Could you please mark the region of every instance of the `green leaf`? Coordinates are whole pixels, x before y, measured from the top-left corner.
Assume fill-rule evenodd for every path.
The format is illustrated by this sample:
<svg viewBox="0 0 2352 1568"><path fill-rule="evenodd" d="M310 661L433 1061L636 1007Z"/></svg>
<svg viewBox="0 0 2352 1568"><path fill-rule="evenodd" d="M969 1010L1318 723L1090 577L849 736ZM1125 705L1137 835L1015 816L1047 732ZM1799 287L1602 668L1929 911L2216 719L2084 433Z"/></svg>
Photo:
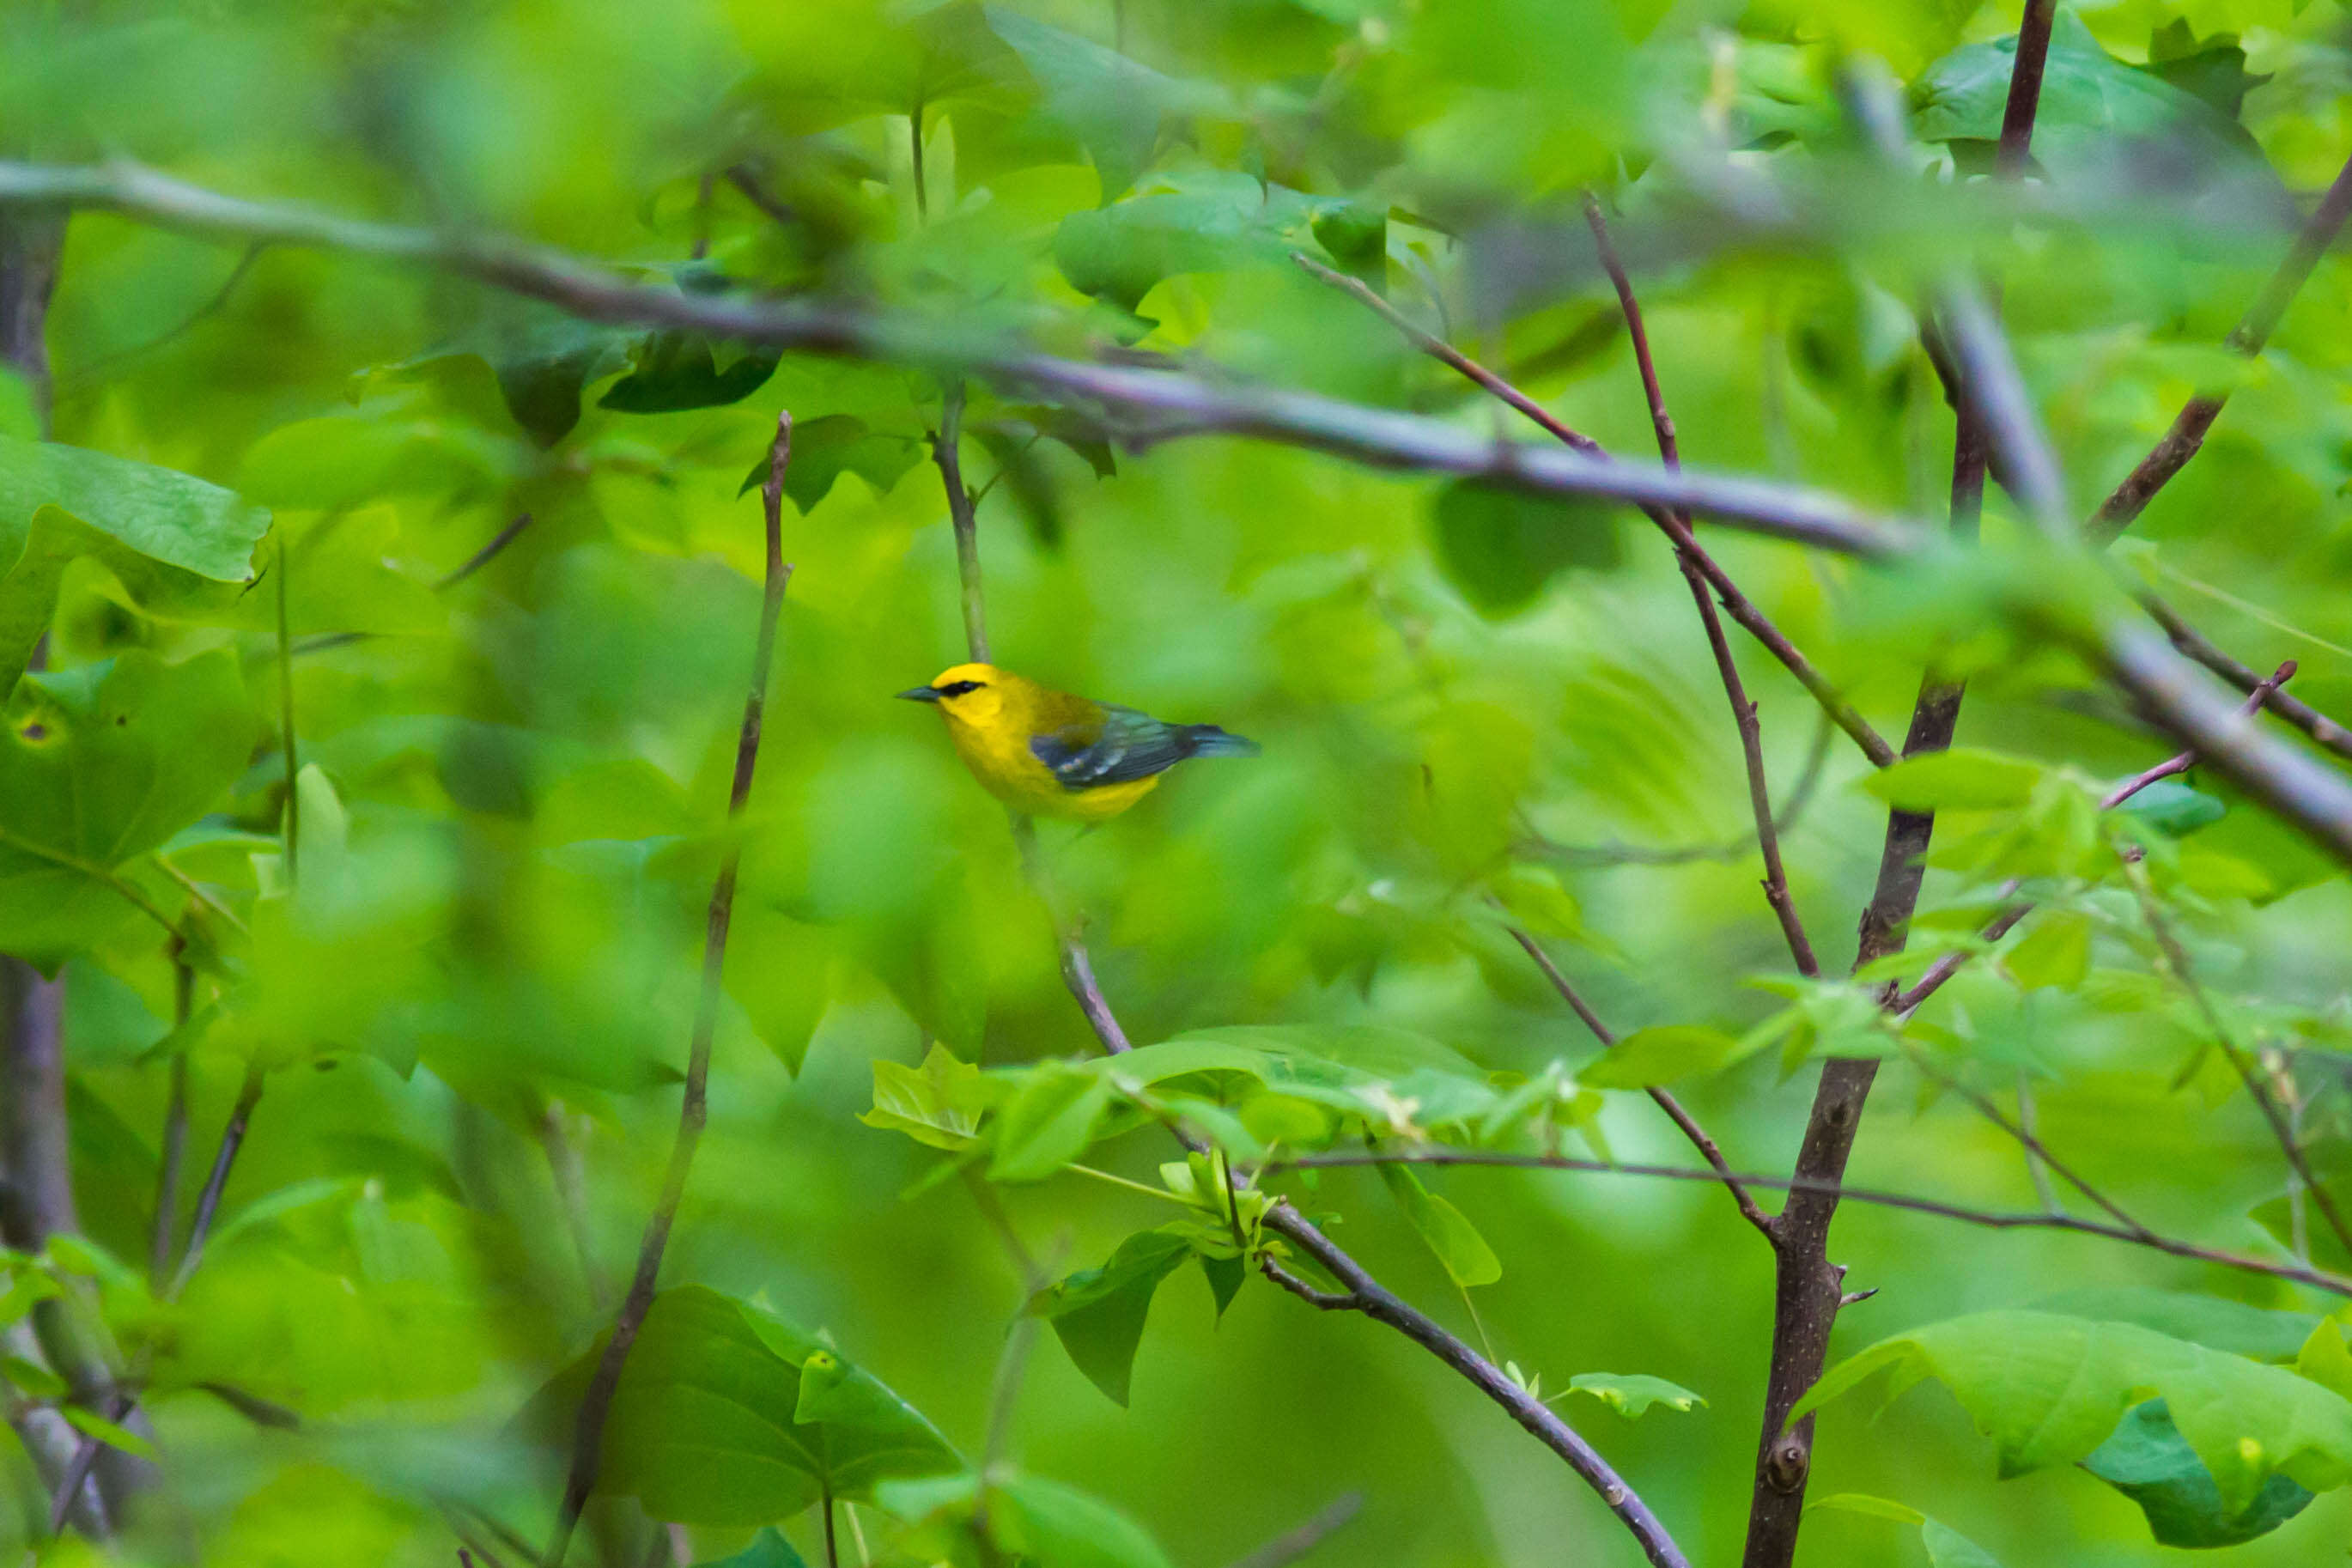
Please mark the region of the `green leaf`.
<svg viewBox="0 0 2352 1568"><path fill-rule="evenodd" d="M1385 289L1387 275L1387 210L1375 205L1349 203L1327 208L1312 220L1312 231L1317 241L1342 270L1379 289Z"/></svg>
<svg viewBox="0 0 2352 1568"><path fill-rule="evenodd" d="M1742 1042L1723 1031L1705 1026L1671 1025L1644 1027L1619 1039L1603 1055L1577 1071L1578 1081L1591 1088L1638 1089L1670 1083L1686 1076L1717 1070L1738 1056Z"/></svg>
<svg viewBox="0 0 2352 1568"><path fill-rule="evenodd" d="M152 1443L135 1433L81 1406L68 1404L58 1406L58 1411L70 1425L84 1435L125 1453L145 1459L154 1460L160 1458Z"/></svg>
<svg viewBox="0 0 2352 1568"><path fill-rule="evenodd" d="M1102 1267L1075 1273L1034 1297L1027 1310L1051 1321L1071 1360L1112 1401L1123 1407L1129 1405L1132 1365L1154 1292L1191 1251L1182 1236L1165 1230L1148 1230L1128 1237Z"/></svg>
<svg viewBox="0 0 2352 1568"><path fill-rule="evenodd" d="M1592 1373L1578 1374L1570 1379L1569 1391L1595 1396L1629 1419L1638 1419L1654 1405L1661 1404L1683 1413L1707 1403L1702 1396L1666 1380L1647 1374L1618 1374Z"/></svg>
<svg viewBox="0 0 2352 1568"><path fill-rule="evenodd" d="M1014 1183L1042 1180L1060 1171L1093 1143L1097 1126L1110 1104L1111 1084L1099 1074L1072 1064L1049 1061L1029 1070L1026 1080L998 1114L994 1131L994 1154L988 1173L990 1180Z"/></svg>
<svg viewBox="0 0 2352 1568"><path fill-rule="evenodd" d="M710 339L698 332L663 331L647 335L633 351L631 372L615 382L599 401L599 406L628 413L651 414L720 406L739 402L755 392L774 374L782 352L770 346L740 352L720 369Z"/></svg>
<svg viewBox="0 0 2352 1568"><path fill-rule="evenodd" d="M2098 181L2145 182L2150 157L2164 156L2168 193L2192 199L2203 189L2222 193L2234 183L2268 196L2280 189L2256 142L2229 116L2155 72L2135 68L2109 56L2074 11L2060 10L2053 27L2045 65L2032 147L2033 160L2062 184L2090 185ZM1921 141L1990 144L1998 140L2017 47L2014 37L1962 47L1929 67L1913 85L1913 132Z"/></svg>
<svg viewBox="0 0 2352 1568"><path fill-rule="evenodd" d="M1932 1568L2001 1568L1996 1560L1969 1540L1915 1509L1894 1500L1864 1494L1844 1493L1824 1498L1808 1506L1808 1510L1823 1508L1874 1517L1918 1527Z"/></svg>
<svg viewBox="0 0 2352 1568"><path fill-rule="evenodd" d="M774 1527L762 1528L744 1550L722 1560L713 1560L697 1568L807 1568L805 1561Z"/></svg>
<svg viewBox="0 0 2352 1568"><path fill-rule="evenodd" d="M864 420L850 415L828 415L794 424L791 461L786 473L784 492L804 516L827 497L842 474L856 473L879 494L887 494L924 454L914 437L875 431ZM770 461L763 456L746 476L736 492L740 496L760 489L769 478Z"/></svg>
<svg viewBox="0 0 2352 1568"><path fill-rule="evenodd" d="M1927 1376L1944 1382L1996 1447L2004 1477L2084 1458L2113 1432L2126 1408L2153 1394L2166 1398L2181 1433L2217 1481L2224 1507L2233 1514L2251 1507L2272 1474L2284 1472L2312 1489L2326 1489L2352 1478L2352 1403L2294 1373L2128 1324L2028 1311L1995 1311L1950 1320L1881 1342L1833 1368L1800 1402L1791 1418L1822 1405L1882 1371L1890 1371L1895 1393Z"/></svg>
<svg viewBox="0 0 2352 1568"><path fill-rule="evenodd" d="M954 1151L968 1147L975 1141L985 1100L982 1068L961 1060L935 1041L929 1047L919 1068L877 1058L873 1061L873 1105L859 1120L868 1126L898 1131L929 1146Z"/></svg>
<svg viewBox="0 0 2352 1568"><path fill-rule="evenodd" d="M1013 49L1043 94L1041 116L1059 126L1087 150L1098 172L1102 198L1108 202L1125 191L1151 159L1165 120L1176 115L1232 110L1231 96L1213 85L1173 79L1099 44L1038 21L1003 5L988 5L984 10L989 27Z"/></svg>
<svg viewBox="0 0 2352 1568"><path fill-rule="evenodd" d="M1216 1313L1220 1320L1245 1281L1250 1270L1249 1259L1240 1256L1224 1258L1204 1255L1200 1256L1202 1270L1212 1291Z"/></svg>
<svg viewBox="0 0 2352 1568"><path fill-rule="evenodd" d="M1516 864L1492 879L1488 888L1513 921L1533 933L1574 941L1583 939L1585 932L1579 904L1550 868Z"/></svg>
<svg viewBox="0 0 2352 1568"><path fill-rule="evenodd" d="M841 1499L870 1499L878 1482L953 1473L961 1462L939 1432L903 1400L814 1336L759 1307L696 1285L664 1291L649 1311L610 1409L601 1489L636 1496L656 1518L689 1524L754 1525L788 1518L827 1491ZM816 1360L818 1388L803 1402L804 1368ZM599 1352L591 1352L571 1374L582 1375Z"/></svg>
<svg viewBox="0 0 2352 1568"><path fill-rule="evenodd" d="M1968 748L1955 748L1907 759L1866 776L1860 783L1866 792L1899 808L1910 811L1982 810L2021 806L2028 803L2043 771L2039 763L1997 752Z"/></svg>
<svg viewBox="0 0 2352 1568"><path fill-rule="evenodd" d="M26 1397L35 1399L61 1399L69 1392L68 1385L64 1379L47 1368L23 1356L0 1354L0 1378Z"/></svg>
<svg viewBox="0 0 2352 1568"><path fill-rule="evenodd" d="M2032 1302L2032 1310L2100 1321L2132 1323L2172 1337L2258 1361L2291 1363L2324 1321L2314 1314L2259 1308L2236 1300L2189 1292L2130 1287L2109 1287L2069 1290Z"/></svg>
<svg viewBox="0 0 2352 1568"><path fill-rule="evenodd" d="M1015 1558L1039 1568L1172 1568L1168 1556L1144 1530L1109 1505L1064 1484L1017 1472L992 1475L986 1513L990 1552L975 1552L971 1549L979 1489L978 1479L969 1474L929 1481L892 1483L880 1489L882 1505L911 1525L919 1561L971 1561L975 1557Z"/></svg>
<svg viewBox="0 0 2352 1568"><path fill-rule="evenodd" d="M1601 503L1531 495L1465 479L1439 490L1430 517L1438 563L1447 578L1482 616L1504 619L1530 606L1558 574L1571 567L1606 572L1618 566L1622 552L1612 510Z"/></svg>
<svg viewBox="0 0 2352 1568"><path fill-rule="evenodd" d="M21 682L0 735L0 800L8 804L0 824L0 948L47 962L94 940L131 913L118 868L158 847L219 804L246 768L254 731L234 653L224 648L173 666L141 650L101 664L28 676Z"/></svg>
<svg viewBox="0 0 2352 1568"><path fill-rule="evenodd" d="M2168 836L2179 837L2219 821L2227 814L2226 802L2173 779L2164 779L2141 789L2117 808L2125 816Z"/></svg>
<svg viewBox="0 0 2352 1568"><path fill-rule="evenodd" d="M2302 1511L2315 1495L2284 1474L2271 1474L2251 1503L2235 1511L2226 1510L2214 1479L2174 1424L2166 1401L2158 1398L2134 1407L2108 1439L2081 1462L2083 1468L2135 1500L2146 1515L2153 1535L2160 1544L2185 1549L2232 1546L2265 1535Z"/></svg>
<svg viewBox="0 0 2352 1568"><path fill-rule="evenodd" d="M253 550L270 524L268 513L228 490L182 473L94 451L0 436L0 689L14 682L51 618L67 563L91 555L109 570L133 604L166 614L231 606L236 595L218 585L250 581Z"/></svg>
<svg viewBox="0 0 2352 1568"><path fill-rule="evenodd" d="M1290 254L1310 240L1313 216L1331 205L1234 171L1192 171L1153 178L1151 189L1101 209L1071 213L1061 220L1054 243L1054 258L1072 287L1132 313L1153 288L1166 278L1190 273L1220 271L1249 265L1287 268Z"/></svg>
<svg viewBox="0 0 2352 1568"><path fill-rule="evenodd" d="M1927 1519L1921 1524L1922 1542L1927 1553L1931 1568L2000 1568L2000 1563L1981 1547L1936 1520Z"/></svg>
<svg viewBox="0 0 2352 1568"><path fill-rule="evenodd" d="M2021 988L2030 991L2043 988L2071 989L2081 984L2089 975L2093 921L2084 912L2063 910L2042 917L2026 937L2000 957L2001 967Z"/></svg>
<svg viewBox="0 0 2352 1568"><path fill-rule="evenodd" d="M1430 1192L1416 1173L1402 1163L1381 1164L1380 1174L1399 1205L1455 1284L1465 1289L1495 1283L1502 1277L1502 1266L1497 1256L1467 1218L1447 1200Z"/></svg>

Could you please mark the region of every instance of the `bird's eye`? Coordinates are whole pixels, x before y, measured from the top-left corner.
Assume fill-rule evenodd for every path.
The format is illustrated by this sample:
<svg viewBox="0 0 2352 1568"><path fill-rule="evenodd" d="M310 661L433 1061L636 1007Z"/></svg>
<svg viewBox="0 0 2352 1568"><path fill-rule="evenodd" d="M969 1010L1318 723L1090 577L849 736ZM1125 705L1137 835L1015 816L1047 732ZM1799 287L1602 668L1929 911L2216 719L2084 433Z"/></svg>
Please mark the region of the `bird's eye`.
<svg viewBox="0 0 2352 1568"><path fill-rule="evenodd" d="M982 688L986 683L969 679L954 682L940 689L943 696L959 697Z"/></svg>

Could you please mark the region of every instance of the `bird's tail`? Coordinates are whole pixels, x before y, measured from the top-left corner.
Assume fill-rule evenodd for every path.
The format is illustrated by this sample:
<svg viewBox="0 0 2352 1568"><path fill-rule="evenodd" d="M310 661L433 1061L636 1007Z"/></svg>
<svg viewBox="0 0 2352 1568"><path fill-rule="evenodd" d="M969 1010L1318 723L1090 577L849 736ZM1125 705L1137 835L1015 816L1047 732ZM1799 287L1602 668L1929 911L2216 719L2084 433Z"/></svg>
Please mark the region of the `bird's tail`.
<svg viewBox="0 0 2352 1568"><path fill-rule="evenodd" d="M1251 756L1259 754L1262 749L1258 743L1243 736L1231 733L1215 725L1176 725L1187 756L1211 756L1221 755Z"/></svg>

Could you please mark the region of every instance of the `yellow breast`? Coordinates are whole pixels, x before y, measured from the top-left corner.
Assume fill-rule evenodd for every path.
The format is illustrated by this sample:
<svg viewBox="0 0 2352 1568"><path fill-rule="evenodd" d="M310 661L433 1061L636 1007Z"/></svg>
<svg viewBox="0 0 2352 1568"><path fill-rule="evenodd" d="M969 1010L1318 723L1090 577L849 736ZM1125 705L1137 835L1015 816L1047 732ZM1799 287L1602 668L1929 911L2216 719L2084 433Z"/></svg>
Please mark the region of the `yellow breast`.
<svg viewBox="0 0 2352 1568"><path fill-rule="evenodd" d="M992 724L984 727L958 722L952 715L944 715L952 743L971 772L997 797L1024 813L1097 822L1119 815L1158 784L1158 774L1077 793L1065 789L1057 777L1029 750L1030 729L1024 724Z"/></svg>

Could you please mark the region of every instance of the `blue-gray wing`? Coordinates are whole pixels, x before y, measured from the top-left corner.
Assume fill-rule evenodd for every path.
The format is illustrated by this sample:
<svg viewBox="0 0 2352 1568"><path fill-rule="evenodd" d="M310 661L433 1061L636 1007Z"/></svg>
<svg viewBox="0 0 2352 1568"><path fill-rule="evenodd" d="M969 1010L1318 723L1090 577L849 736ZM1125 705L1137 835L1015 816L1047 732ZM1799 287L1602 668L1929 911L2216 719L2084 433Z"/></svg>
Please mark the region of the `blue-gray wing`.
<svg viewBox="0 0 2352 1568"><path fill-rule="evenodd" d="M1251 754L1258 747L1213 725L1170 724L1131 709L1105 704L1099 721L1073 725L1030 739L1031 750L1068 791L1077 792L1145 778L1158 773L1191 756L1205 754Z"/></svg>

